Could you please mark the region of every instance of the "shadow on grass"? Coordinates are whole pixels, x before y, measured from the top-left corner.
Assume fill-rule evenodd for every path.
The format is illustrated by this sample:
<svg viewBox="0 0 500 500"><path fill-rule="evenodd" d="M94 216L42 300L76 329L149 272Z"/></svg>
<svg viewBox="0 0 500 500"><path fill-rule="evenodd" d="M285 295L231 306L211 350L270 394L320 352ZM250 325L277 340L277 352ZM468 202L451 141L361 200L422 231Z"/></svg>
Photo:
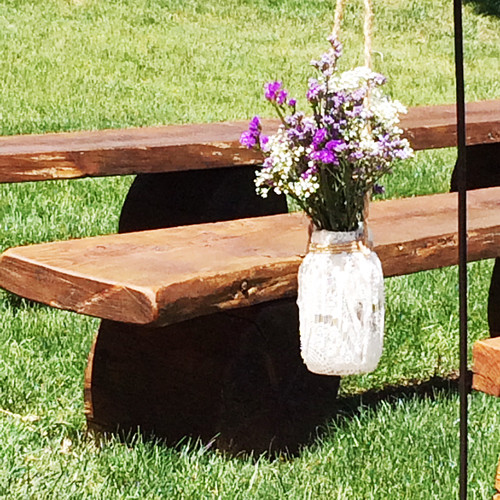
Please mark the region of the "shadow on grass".
<svg viewBox="0 0 500 500"><path fill-rule="evenodd" d="M470 4L473 8L476 14L483 15L489 15L493 16L500 17L500 4L499 0L464 0L464 4Z"/></svg>
<svg viewBox="0 0 500 500"><path fill-rule="evenodd" d="M323 435L329 433L328 424L332 422L341 423L359 416L368 409L376 411L382 402L392 404L404 400L414 399L423 400L434 400L440 396L459 393L459 378L458 373L451 373L446 376L434 376L427 380L417 380L397 385L389 385L381 389L375 389L351 396L340 397L309 413L303 413L301 425L309 430L308 440L300 442L293 442L274 456L279 455L293 458L301 454L303 446L313 445L317 440L321 441ZM472 387L472 374L470 370L467 375L467 391L470 392ZM319 424L321 418L323 418L323 424ZM304 433L298 435L304 436Z"/></svg>
<svg viewBox="0 0 500 500"><path fill-rule="evenodd" d="M327 402L323 399L322 407L310 405L309 411L302 412L300 422L294 419L294 426L288 426L285 439L281 435L280 446L270 446L268 451L262 454L270 459L291 460L300 456L305 446L310 446L322 441L322 437L330 432L327 428L329 422L335 421L339 423L354 418L367 409L376 410L381 403L394 403L406 399L435 400L438 396L457 393L459 389L459 380L457 374L451 374L447 377L435 376L427 380L401 385L392 385L380 390L370 390L357 395L337 398ZM246 458L252 457L256 460L261 456L263 451L260 445L255 449L249 448L242 452L232 453L218 447L217 437L207 441L193 436L187 436L179 440L175 444L149 433L145 433L139 429L138 432L129 431L119 432L118 437L132 445L139 439L166 446L178 451L187 445L189 448L198 447L206 453L217 449L229 458L239 457ZM468 372L467 388L470 392L472 378L472 372ZM291 423L283 419L284 428ZM315 400L314 396L310 395L310 401Z"/></svg>
<svg viewBox="0 0 500 500"><path fill-rule="evenodd" d="M437 394L455 392L459 392L459 379L458 374L450 374L448 377L436 376L424 381L418 381L401 385L391 385L379 390L370 390L363 393L338 399L334 417L333 418L339 419L344 418L351 418L359 414L361 409L376 409L381 402L393 402L407 398L435 399ZM468 372L467 379L467 388L470 393L472 383L472 372Z"/></svg>

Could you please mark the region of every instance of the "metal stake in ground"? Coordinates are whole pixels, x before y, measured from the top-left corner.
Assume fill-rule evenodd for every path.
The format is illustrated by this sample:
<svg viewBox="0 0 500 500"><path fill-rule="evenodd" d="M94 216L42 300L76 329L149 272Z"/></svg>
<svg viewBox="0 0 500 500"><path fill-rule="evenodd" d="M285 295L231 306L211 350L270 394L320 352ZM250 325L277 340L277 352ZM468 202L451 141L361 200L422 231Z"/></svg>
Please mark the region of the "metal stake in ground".
<svg viewBox="0 0 500 500"><path fill-rule="evenodd" d="M456 83L457 133L458 159L457 163L458 183L458 223L459 245L459 291L460 313L460 446L460 499L465 500L467 496L468 419L468 385L467 380L468 376L467 361L467 220L466 135L463 54L462 8L460 0L454 0L455 55Z"/></svg>

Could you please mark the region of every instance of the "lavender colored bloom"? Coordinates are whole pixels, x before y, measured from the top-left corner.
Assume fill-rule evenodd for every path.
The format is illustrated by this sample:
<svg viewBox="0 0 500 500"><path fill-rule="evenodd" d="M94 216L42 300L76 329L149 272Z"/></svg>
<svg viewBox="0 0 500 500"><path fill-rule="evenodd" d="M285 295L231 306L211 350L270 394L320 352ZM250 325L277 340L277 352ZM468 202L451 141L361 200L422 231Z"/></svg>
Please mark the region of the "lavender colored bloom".
<svg viewBox="0 0 500 500"><path fill-rule="evenodd" d="M319 149L319 148L326 139L328 134L328 133L327 129L321 128L316 131L313 137L313 139L312 144L314 149Z"/></svg>
<svg viewBox="0 0 500 500"><path fill-rule="evenodd" d="M255 134L256 134L260 133L261 127L262 129L259 116L254 116L250 122L249 123L249 131Z"/></svg>
<svg viewBox="0 0 500 500"><path fill-rule="evenodd" d="M309 144L316 131L316 127L315 123L311 120L305 120L300 117L300 122L298 119L296 125L288 129L287 134L291 141L297 144L302 144L305 142Z"/></svg>
<svg viewBox="0 0 500 500"><path fill-rule="evenodd" d="M305 180L309 179L310 177L318 172L317 166L315 165L314 165L310 167L301 174L301 178Z"/></svg>
<svg viewBox="0 0 500 500"><path fill-rule="evenodd" d="M344 151L348 148L348 146L345 141L341 140L331 140L326 143L325 148L330 151L337 153L340 153Z"/></svg>
<svg viewBox="0 0 500 500"><path fill-rule="evenodd" d="M330 42L335 59L337 59L341 57L343 49L341 42L335 37L333 36L329 36L327 40Z"/></svg>
<svg viewBox="0 0 500 500"><path fill-rule="evenodd" d="M380 151L380 155L384 160L389 161L396 159L407 159L411 156L411 152L407 147L407 142L402 140L399 138L395 138L391 139L387 133L379 139L378 144Z"/></svg>
<svg viewBox="0 0 500 500"><path fill-rule="evenodd" d="M385 190L384 186L380 185L375 183L373 186L373 193L376 194L382 194L386 191Z"/></svg>
<svg viewBox="0 0 500 500"><path fill-rule="evenodd" d="M393 156L395 158L403 160L410 158L412 155L410 151L406 149L398 149L394 151Z"/></svg>
<svg viewBox="0 0 500 500"><path fill-rule="evenodd" d="M345 126L346 122L344 119L338 119L333 116L329 115L325 115L322 120L324 125L328 128L330 135L333 139L337 139L339 135L340 130Z"/></svg>
<svg viewBox="0 0 500 500"><path fill-rule="evenodd" d="M331 76L335 70L336 60L333 55L334 54L330 52L322 55L321 60L315 60L311 61L311 65L312 65L322 72L325 77Z"/></svg>
<svg viewBox="0 0 500 500"><path fill-rule="evenodd" d="M240 139L240 144L248 148L249 149L253 149L255 146L257 142L257 137L250 131L246 131L241 134Z"/></svg>
<svg viewBox="0 0 500 500"><path fill-rule="evenodd" d="M290 116L285 117L285 123L290 127L298 127L302 121L304 117L304 113L300 112L297 112Z"/></svg>
<svg viewBox="0 0 500 500"><path fill-rule="evenodd" d="M342 92L336 92L332 97L332 101L335 108L339 108L343 106L347 99L346 93Z"/></svg>
<svg viewBox="0 0 500 500"><path fill-rule="evenodd" d="M377 73L373 78L373 83L374 81L375 85L380 86L385 84L387 80L385 76L381 74Z"/></svg>
<svg viewBox="0 0 500 500"><path fill-rule="evenodd" d="M351 110L347 110L345 111L345 115L349 118L361 118L365 115L365 110L364 106L360 105L355 105Z"/></svg>
<svg viewBox="0 0 500 500"><path fill-rule="evenodd" d="M341 56L342 52L342 46L340 42L334 37L327 38L333 47L326 53L322 54L321 59L311 61L311 64L315 67L320 71L321 71L325 78L329 77L336 71L337 59Z"/></svg>
<svg viewBox="0 0 500 500"><path fill-rule="evenodd" d="M309 87L306 96L309 102L313 103L317 103L324 95L326 89L325 89L324 85L320 84L316 79L311 78L309 81Z"/></svg>
<svg viewBox="0 0 500 500"><path fill-rule="evenodd" d="M288 94L286 90L282 89L283 90L280 90L276 97L276 103L279 105L281 105L285 103L288 96Z"/></svg>
<svg viewBox="0 0 500 500"><path fill-rule="evenodd" d="M357 103L361 103L364 99L366 96L367 92L366 88L361 88L357 89L350 93L349 100L354 101Z"/></svg>
<svg viewBox="0 0 500 500"><path fill-rule="evenodd" d="M295 128L291 128L287 130L287 136L290 141L295 144L297 144L300 142L301 138L301 133Z"/></svg>
<svg viewBox="0 0 500 500"><path fill-rule="evenodd" d="M349 161L354 162L361 160L364 156L364 154L361 150L357 149L350 153L348 157Z"/></svg>
<svg viewBox="0 0 500 500"><path fill-rule="evenodd" d="M318 151L314 151L310 156L311 159L319 161L325 164L333 164L338 165L338 162L339 164L338 158L334 152L326 149L325 149Z"/></svg>
<svg viewBox="0 0 500 500"><path fill-rule="evenodd" d="M272 157L266 157L264 161L262 167L265 169L271 169L273 166L274 162Z"/></svg>
<svg viewBox="0 0 500 500"><path fill-rule="evenodd" d="M282 82L278 81L272 81L274 82L269 82L265 84L265 98L271 102L275 102L278 96L278 94L282 89Z"/></svg>
<svg viewBox="0 0 500 500"><path fill-rule="evenodd" d="M325 115L322 120L323 124L326 125L329 129L333 126L334 126L336 122L335 118L331 115Z"/></svg>
<svg viewBox="0 0 500 500"><path fill-rule="evenodd" d="M295 109L297 103L296 99L293 99L293 98L288 101L288 106L289 106L294 109Z"/></svg>
<svg viewBox="0 0 500 500"><path fill-rule="evenodd" d="M254 116L249 123L249 129L241 134L240 139L240 144L252 150L258 143L260 135L261 129L261 125L259 116Z"/></svg>
<svg viewBox="0 0 500 500"><path fill-rule="evenodd" d="M262 151L266 152L268 151L269 141L269 136L261 135L259 137L260 143L260 147Z"/></svg>

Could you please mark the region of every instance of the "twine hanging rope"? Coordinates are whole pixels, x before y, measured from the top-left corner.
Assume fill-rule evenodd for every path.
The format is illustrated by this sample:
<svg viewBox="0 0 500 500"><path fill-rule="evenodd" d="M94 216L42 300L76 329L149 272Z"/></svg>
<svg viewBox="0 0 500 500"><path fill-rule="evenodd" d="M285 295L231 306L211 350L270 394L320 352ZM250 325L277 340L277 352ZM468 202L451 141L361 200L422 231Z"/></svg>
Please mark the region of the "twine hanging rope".
<svg viewBox="0 0 500 500"><path fill-rule="evenodd" d="M331 255L336 255L346 253L360 252L366 255L370 255L371 251L373 245L367 240L367 235L364 233L362 239L352 241L345 243L339 243L327 245L321 245L314 243L309 243L308 251L312 253L325 253Z"/></svg>
<svg viewBox="0 0 500 500"><path fill-rule="evenodd" d="M364 23L363 27L364 37L364 54L365 66L371 69L372 40L373 30L373 9L372 0L364 0ZM340 29L346 4L346 0L337 0L336 5L334 19L334 24L332 32L332 36L339 39Z"/></svg>
<svg viewBox="0 0 500 500"><path fill-rule="evenodd" d="M363 25L364 41L364 62L366 67L371 69L372 59L371 55L372 51L373 21L373 7L372 0L364 0L364 21ZM339 39L341 25L346 4L346 0L337 0L334 17L334 24L332 32L332 36L337 39ZM366 242L369 241L367 223L363 224L363 236L360 248L366 249ZM365 206L363 216L365 222L368 218L368 212L370 196L370 193L366 193L365 198ZM365 99L365 103L368 104L370 97L369 92ZM313 251L321 251L317 249L313 249Z"/></svg>

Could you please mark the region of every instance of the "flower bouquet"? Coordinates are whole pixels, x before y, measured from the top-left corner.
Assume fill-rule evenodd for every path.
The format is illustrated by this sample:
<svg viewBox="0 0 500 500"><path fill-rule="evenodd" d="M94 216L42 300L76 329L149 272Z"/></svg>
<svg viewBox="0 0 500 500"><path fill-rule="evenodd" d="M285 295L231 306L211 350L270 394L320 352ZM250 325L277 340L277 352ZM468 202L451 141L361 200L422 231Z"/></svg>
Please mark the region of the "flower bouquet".
<svg viewBox="0 0 500 500"><path fill-rule="evenodd" d="M343 48L336 38L330 37L331 49L311 64L318 70L318 77L310 79L306 96L312 111L309 116L297 110L297 101L291 97L280 81L265 84L265 97L274 107L282 123L276 133L270 137L263 135L259 117L254 117L239 140L244 146L261 150L266 158L256 174L256 189L265 198L270 190L289 196L312 220L312 231L309 251L299 269L298 282L298 299L302 355L308 368L316 373L341 375L371 371L376 368L382 351L384 323L384 302L383 275L379 259L371 249L366 222L367 205L370 193L381 193L380 177L390 172L394 162L411 157L412 151L407 140L401 137L402 130L398 126L400 113L407 111L398 101L393 100L382 91L386 78L363 66L338 74L337 65Z"/></svg>

